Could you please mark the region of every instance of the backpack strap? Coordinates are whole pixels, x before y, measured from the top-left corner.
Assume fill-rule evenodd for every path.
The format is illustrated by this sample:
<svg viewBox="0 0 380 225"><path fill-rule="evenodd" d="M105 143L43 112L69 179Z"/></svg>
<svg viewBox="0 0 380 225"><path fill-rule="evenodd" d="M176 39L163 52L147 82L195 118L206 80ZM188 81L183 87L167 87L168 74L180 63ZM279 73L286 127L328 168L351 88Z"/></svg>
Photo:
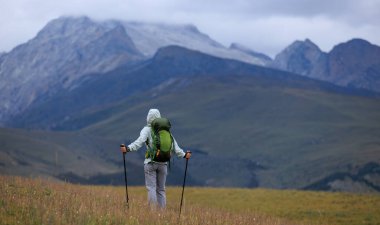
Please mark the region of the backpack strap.
<svg viewBox="0 0 380 225"><path fill-rule="evenodd" d="M170 134L171 139L172 143L171 144L171 148L170 152L172 152L174 149L174 139L172 135ZM171 157L171 159L169 159L168 164L169 171L171 171L171 162L173 158L173 166L174 164L174 157Z"/></svg>
<svg viewBox="0 0 380 225"><path fill-rule="evenodd" d="M153 159L155 150L156 150L155 147L156 149L154 142L154 136L153 132L154 132L153 128L151 128L151 132L150 137L152 141L152 145L153 145L151 148L149 141L149 136L147 139L145 143L147 148L145 156L145 158L149 158Z"/></svg>
<svg viewBox="0 0 380 225"><path fill-rule="evenodd" d="M173 151L174 149L174 139L172 135L171 134L170 132L171 142L171 147L170 151Z"/></svg>
<svg viewBox="0 0 380 225"><path fill-rule="evenodd" d="M145 142L146 146L145 159L146 157L146 159L150 157L151 147L150 149L149 142L149 136Z"/></svg>
<svg viewBox="0 0 380 225"><path fill-rule="evenodd" d="M146 143L147 147L147 151L145 157L147 158L151 158L153 161L156 151L157 151L157 147L155 142L157 141L157 136L153 128L151 128L151 133L150 137L152 141L152 148L149 144L149 137L147 138Z"/></svg>

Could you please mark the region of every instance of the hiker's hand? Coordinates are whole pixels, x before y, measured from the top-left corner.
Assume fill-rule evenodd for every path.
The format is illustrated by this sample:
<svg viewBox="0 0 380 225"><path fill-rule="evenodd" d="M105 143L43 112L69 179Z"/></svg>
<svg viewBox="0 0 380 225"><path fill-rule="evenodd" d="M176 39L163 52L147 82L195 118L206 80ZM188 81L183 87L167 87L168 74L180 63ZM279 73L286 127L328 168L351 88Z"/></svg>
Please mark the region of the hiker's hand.
<svg viewBox="0 0 380 225"><path fill-rule="evenodd" d="M185 157L183 158L190 159L191 155L191 151L187 151L185 154Z"/></svg>
<svg viewBox="0 0 380 225"><path fill-rule="evenodd" d="M123 144L120 145L120 150L123 154L124 153L128 152L128 147L127 147Z"/></svg>

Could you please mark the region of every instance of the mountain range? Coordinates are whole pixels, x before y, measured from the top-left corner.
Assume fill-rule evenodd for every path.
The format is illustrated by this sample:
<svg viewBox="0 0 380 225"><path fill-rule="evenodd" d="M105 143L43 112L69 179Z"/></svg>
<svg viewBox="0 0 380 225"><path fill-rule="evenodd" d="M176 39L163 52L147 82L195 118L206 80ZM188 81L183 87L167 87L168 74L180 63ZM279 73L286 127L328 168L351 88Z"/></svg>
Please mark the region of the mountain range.
<svg viewBox="0 0 380 225"><path fill-rule="evenodd" d="M296 41L277 55L272 64L273 67L313 78L320 80L324 80L341 86L348 87L371 90L376 92L380 92L380 47L372 44L367 41L360 39L353 39L345 43L339 44L333 48L330 52L326 53L321 51L317 45L316 45L308 39L304 41Z"/></svg>
<svg viewBox="0 0 380 225"><path fill-rule="evenodd" d="M283 70L321 80L327 81L345 87L360 88L379 92L380 47L371 44L364 40L357 39L335 46L331 52L325 53L309 40L295 42L277 55L274 60L264 54L256 52L235 42L228 49L202 33L193 25L174 25L118 21L114 20L100 21L94 21L87 17L61 17L50 22L32 39L26 43L18 46L8 53L4 53L0 58L0 122L4 123L10 120L12 116L20 114L32 104L45 96L52 96L58 90L71 88L78 84L77 80L85 75L106 72L121 66L143 61L153 56L159 48L171 45L175 45L203 52L217 57L233 59L254 64Z"/></svg>
<svg viewBox="0 0 380 225"><path fill-rule="evenodd" d="M379 69L378 47L363 40L355 39L336 46L328 53L323 52L309 40L297 41L280 53L274 59L236 43L226 48L198 30L195 26L128 22L112 20L99 22L86 17L63 17L49 22L33 39L0 56L1 115L0 120L4 127L0 129L0 173L46 177L84 183L120 184L121 164L117 144L132 141L145 124L148 108L157 107L172 121L174 134L184 148L194 151L189 181L192 185L285 188L356 191L380 191L380 161L379 154L380 114L378 93ZM143 184L142 164L143 150L127 159L133 184ZM182 171L182 162L176 160L168 183L179 185Z"/></svg>

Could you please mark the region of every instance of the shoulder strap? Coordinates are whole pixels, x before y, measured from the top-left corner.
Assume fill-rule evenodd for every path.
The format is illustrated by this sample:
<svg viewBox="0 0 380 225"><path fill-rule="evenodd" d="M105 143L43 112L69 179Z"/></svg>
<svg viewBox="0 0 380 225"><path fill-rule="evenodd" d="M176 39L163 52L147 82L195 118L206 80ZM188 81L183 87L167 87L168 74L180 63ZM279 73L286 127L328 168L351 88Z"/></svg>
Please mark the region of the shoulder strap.
<svg viewBox="0 0 380 225"><path fill-rule="evenodd" d="M154 137L155 137L153 128L151 128L151 132L150 137L149 136L145 142L147 149L145 156L145 158L149 158L153 159L155 152L157 149L154 143ZM152 146L151 148L149 141L149 138L151 138Z"/></svg>

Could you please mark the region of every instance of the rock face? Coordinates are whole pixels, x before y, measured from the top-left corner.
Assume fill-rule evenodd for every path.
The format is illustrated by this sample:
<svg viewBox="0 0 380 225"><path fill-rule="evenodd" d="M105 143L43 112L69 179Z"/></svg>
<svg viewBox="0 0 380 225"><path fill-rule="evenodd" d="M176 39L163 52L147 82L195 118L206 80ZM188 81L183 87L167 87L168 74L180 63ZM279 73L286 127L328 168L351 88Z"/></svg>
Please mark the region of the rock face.
<svg viewBox="0 0 380 225"><path fill-rule="evenodd" d="M304 41L296 41L289 46L276 56L273 65L274 67L298 74L316 78L318 74L325 72L324 70L320 71L321 67L325 67L327 61L327 55L320 50L319 47L312 42L308 38Z"/></svg>
<svg viewBox="0 0 380 225"><path fill-rule="evenodd" d="M104 72L108 71L123 64L135 62L144 58L142 54L136 48L122 25L115 23L96 23L85 17L77 18L63 17L50 22L38 33L36 37L24 44L20 45L7 54L3 55L0 59L0 121L12 114L17 114L21 112L43 94L52 95L57 89L70 87L73 82L85 74Z"/></svg>
<svg viewBox="0 0 380 225"><path fill-rule="evenodd" d="M313 43L308 39L304 41L296 41L276 56L272 66L276 68L299 74L321 80L328 81L341 86L365 89L377 92L380 92L380 47L372 44L364 40L358 39L354 39L336 46L328 53L323 52Z"/></svg>
<svg viewBox="0 0 380 225"><path fill-rule="evenodd" d="M328 66L329 70L329 77L325 77L331 81L339 85L367 89L380 92L380 47L372 44L364 40L358 39L354 39L345 43L335 46L329 54Z"/></svg>

